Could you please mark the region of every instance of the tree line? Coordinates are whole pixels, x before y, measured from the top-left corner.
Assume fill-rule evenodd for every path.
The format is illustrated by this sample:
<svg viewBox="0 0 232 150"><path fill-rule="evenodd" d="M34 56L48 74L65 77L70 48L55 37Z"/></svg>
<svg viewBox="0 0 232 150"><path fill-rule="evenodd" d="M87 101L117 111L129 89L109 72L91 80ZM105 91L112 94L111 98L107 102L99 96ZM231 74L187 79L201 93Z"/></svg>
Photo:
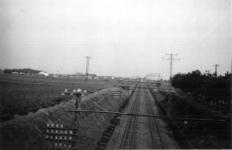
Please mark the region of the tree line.
<svg viewBox="0 0 232 150"><path fill-rule="evenodd" d="M198 70L193 71L188 73L179 73L173 76L171 80L174 87L182 89L184 91L188 92L192 92L202 94L206 96L214 97L219 98L223 100L227 100L229 103L230 95L231 77L231 73L228 73L228 72L223 75L218 76L215 74L206 73L202 73Z"/></svg>
<svg viewBox="0 0 232 150"><path fill-rule="evenodd" d="M23 68L25 69L5 69L4 68L3 73L7 73L10 74L15 72L19 73L32 74L36 74L42 71L38 70L36 70L28 68Z"/></svg>

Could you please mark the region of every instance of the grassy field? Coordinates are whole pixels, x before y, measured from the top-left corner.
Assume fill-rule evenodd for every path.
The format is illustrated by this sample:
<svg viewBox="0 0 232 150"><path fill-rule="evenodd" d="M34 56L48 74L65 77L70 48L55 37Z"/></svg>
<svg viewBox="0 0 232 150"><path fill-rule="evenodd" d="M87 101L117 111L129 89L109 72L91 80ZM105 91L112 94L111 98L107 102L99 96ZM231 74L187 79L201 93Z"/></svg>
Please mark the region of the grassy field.
<svg viewBox="0 0 232 150"><path fill-rule="evenodd" d="M202 121L186 120L182 120L168 119L167 121L172 131L175 138L178 142L181 148L208 149L225 149L231 148L230 141L231 143L230 136L230 113L225 114L220 111L216 111L213 109L195 101L194 97L183 92L179 92L175 94L171 94L171 100L167 91L160 91L160 93L153 94L154 97L160 96L157 100L157 104L158 104L160 108L160 112L164 115L179 117L206 118L215 118L226 119L222 122L216 121Z"/></svg>
<svg viewBox="0 0 232 150"><path fill-rule="evenodd" d="M68 102L62 103L45 109L41 109L35 113L31 113L27 115L16 117L14 119L0 123L0 145L1 149L8 150L54 150L54 148L51 141L47 141L45 138L46 124L49 123L59 124L63 124L65 128L74 128L78 127L77 133L78 137L75 139L75 147L72 149L78 149L83 150L88 149L92 150L96 148L96 143L101 139L103 131L109 126L111 120L114 115L105 114L89 113L79 113L76 115L73 113L66 112L66 110L73 110L75 107L75 100L69 100ZM114 111L118 111L122 103L126 100L127 96L127 92L119 88L106 88L108 89L101 90L85 97L84 96L81 104L81 108L87 110L101 110L100 106L105 108L105 109ZM112 96L111 92L115 90L115 89L120 90L122 93L121 99L116 99ZM75 121L76 116L77 116L78 122Z"/></svg>
<svg viewBox="0 0 232 150"><path fill-rule="evenodd" d="M111 81L89 80L87 82L84 80L69 79L53 78L48 78L36 76L17 75L5 74L0 74L0 113L1 121L11 120L16 114L20 115L24 115L30 112L34 112L41 108L45 108L56 104L69 99L69 96L63 96L59 95L66 89L70 90L80 88L90 91L94 91L105 88L113 86L119 84L115 81Z"/></svg>

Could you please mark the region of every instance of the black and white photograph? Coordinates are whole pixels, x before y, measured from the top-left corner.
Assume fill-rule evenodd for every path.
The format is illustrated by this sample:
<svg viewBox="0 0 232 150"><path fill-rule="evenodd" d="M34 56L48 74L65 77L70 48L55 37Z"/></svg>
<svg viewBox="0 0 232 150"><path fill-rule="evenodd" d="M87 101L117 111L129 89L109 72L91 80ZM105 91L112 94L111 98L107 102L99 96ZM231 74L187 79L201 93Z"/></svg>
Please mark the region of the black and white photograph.
<svg viewBox="0 0 232 150"><path fill-rule="evenodd" d="M0 0L0 150L103 150L136 149L232 149L232 58L232 0Z"/></svg>

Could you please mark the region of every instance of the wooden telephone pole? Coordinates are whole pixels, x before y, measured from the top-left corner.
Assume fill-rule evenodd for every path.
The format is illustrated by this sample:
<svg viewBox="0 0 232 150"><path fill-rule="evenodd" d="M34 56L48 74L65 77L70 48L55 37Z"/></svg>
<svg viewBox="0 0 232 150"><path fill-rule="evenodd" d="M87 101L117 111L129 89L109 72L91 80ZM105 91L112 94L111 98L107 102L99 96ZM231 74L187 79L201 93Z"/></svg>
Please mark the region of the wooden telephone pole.
<svg viewBox="0 0 232 150"><path fill-rule="evenodd" d="M174 57L178 55L179 54L167 53L169 54L165 54L169 56L168 58L164 58L165 60L169 60L170 62L170 76L169 74L170 81L171 81L173 69L173 63L175 60L179 60L181 59L177 59Z"/></svg>
<svg viewBox="0 0 232 150"><path fill-rule="evenodd" d="M87 56L86 59L86 80L88 80L89 70L89 61L91 57Z"/></svg>

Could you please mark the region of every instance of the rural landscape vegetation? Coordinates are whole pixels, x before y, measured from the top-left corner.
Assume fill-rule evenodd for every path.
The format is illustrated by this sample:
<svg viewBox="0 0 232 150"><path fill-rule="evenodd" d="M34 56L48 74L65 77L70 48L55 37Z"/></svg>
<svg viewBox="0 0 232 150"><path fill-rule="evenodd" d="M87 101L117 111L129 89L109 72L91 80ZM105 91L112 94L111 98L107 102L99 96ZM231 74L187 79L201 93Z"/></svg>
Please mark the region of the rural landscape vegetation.
<svg viewBox="0 0 232 150"><path fill-rule="evenodd" d="M131 0L107 1L102 0L96 1L89 0L85 1L72 0L55 2L51 0L44 1L29 0L31 1L0 0L0 19L3 23L0 28L0 150L87 150L136 149L232 149L231 113L232 73L231 28L232 2L228 0L177 0L135 1Z"/></svg>
<svg viewBox="0 0 232 150"><path fill-rule="evenodd" d="M133 91L140 82L144 84L149 88L160 113L162 116L183 117L223 119L223 122L213 121L188 120L187 124L185 120L164 119L169 127L173 137L181 148L230 148L230 87L231 73L225 73L225 75L216 76L215 74L201 73L198 69L189 73L175 74L171 80L172 86L165 80L153 81L148 79L136 78L138 79L105 77L87 80L81 75L61 75L56 77L50 76L40 75L38 71L31 69L4 69L1 74L1 145L3 149L16 149L20 146L23 150L26 145L31 148L36 149L47 148L50 143L42 140L44 135L43 134L44 126L48 121L66 124L61 118L67 117L68 125L73 126L73 120L72 115L65 112L63 107L71 108L75 106L67 105L73 98L70 94L62 94L66 88L70 92L77 87L88 90L89 100L81 107L90 110L102 110L102 107L108 110L112 110L119 111L121 107L129 107L122 101L129 101L127 89L120 88L124 86L129 86L129 91L132 95ZM78 128L84 128L82 135L84 139L78 140L77 145L83 148L93 149L99 141L105 128L109 125L112 115L86 114L79 114L81 126ZM117 86L123 92L120 103L118 99L114 99L109 91L102 95L94 96L90 96L105 89L110 89ZM37 146L31 140L35 139L40 139ZM100 116L102 120L94 125ZM34 125L41 131L35 131ZM116 102L109 102L109 98L114 101ZM59 118L60 112L64 115ZM42 113L50 113L46 115ZM78 143L83 140L83 143Z"/></svg>

